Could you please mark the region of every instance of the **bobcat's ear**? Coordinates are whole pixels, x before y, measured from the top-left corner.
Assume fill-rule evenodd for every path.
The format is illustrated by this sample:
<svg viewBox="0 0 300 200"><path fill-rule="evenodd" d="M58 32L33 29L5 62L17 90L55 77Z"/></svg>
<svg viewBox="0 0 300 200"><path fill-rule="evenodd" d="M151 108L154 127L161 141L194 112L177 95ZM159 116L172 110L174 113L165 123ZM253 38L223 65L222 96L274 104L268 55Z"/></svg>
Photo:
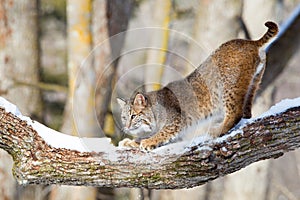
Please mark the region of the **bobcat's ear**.
<svg viewBox="0 0 300 200"><path fill-rule="evenodd" d="M142 109L146 107L147 105L147 101L146 97L142 94L141 93L137 93L134 99L133 103L134 107L138 109Z"/></svg>
<svg viewBox="0 0 300 200"><path fill-rule="evenodd" d="M126 101L125 100L121 98L117 98L117 101L121 108L121 109L126 105Z"/></svg>

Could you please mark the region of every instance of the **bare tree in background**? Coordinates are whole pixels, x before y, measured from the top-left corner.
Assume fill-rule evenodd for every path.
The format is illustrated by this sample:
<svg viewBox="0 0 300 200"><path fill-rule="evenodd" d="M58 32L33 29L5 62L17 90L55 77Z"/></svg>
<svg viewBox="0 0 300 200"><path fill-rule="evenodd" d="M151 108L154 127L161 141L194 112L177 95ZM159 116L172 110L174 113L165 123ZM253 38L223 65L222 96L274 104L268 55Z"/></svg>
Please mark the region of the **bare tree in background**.
<svg viewBox="0 0 300 200"><path fill-rule="evenodd" d="M164 66L166 61L168 45L169 41L169 30L172 8L172 0L159 1L161 0L157 0L153 2L153 9L156 11L152 13L152 22L153 26L159 28L154 30L153 29L153 34L150 40L150 46L155 48L147 50L146 60L145 76L145 90L148 91L156 90L160 89L160 84L162 80L164 70Z"/></svg>
<svg viewBox="0 0 300 200"><path fill-rule="evenodd" d="M96 0L94 1L67 1L68 37L68 58L69 80L69 95L65 115L65 121L62 130L68 133L77 134L87 137L103 137L104 133L103 129L107 113L109 109L113 80L116 72L119 57L125 36L116 38L119 40L109 40L109 37L126 30L133 4L132 0L124 1L117 0L113 1ZM52 192L51 199L60 199L76 197L84 199L88 197L94 199L98 196L96 188L84 188L78 189L72 188L65 190L61 188L57 188L58 192ZM61 189L67 192L62 195ZM111 124L109 129L113 128L113 124Z"/></svg>
<svg viewBox="0 0 300 200"><path fill-rule="evenodd" d="M112 90L115 82L118 65L126 34L126 32L131 15L133 11L134 1L132 0L109 0L105 1L101 0L95 0L93 3L93 21L92 25L93 33L93 44L94 50L93 54L94 60L94 65L97 79L96 82L95 94L96 102L96 112L100 127L104 129L105 134L115 133L114 126L110 107ZM99 12L99 10L103 10L103 12Z"/></svg>
<svg viewBox="0 0 300 200"><path fill-rule="evenodd" d="M67 3L67 41L68 67L69 89L69 93L64 115L64 122L61 130L65 133L73 135L79 135L87 137L97 136L98 132L98 124L96 119L94 116L94 88L95 78L92 63L88 57L92 49L92 34L90 29L91 23L92 1L70 0ZM97 191L95 188L81 187L73 187L61 186L59 187L54 187L49 198L52 200L69 199L96 199Z"/></svg>
<svg viewBox="0 0 300 200"><path fill-rule="evenodd" d="M42 107L41 95L39 89L26 86L26 83L36 84L37 85L39 81L39 49L38 34L39 30L38 23L38 1L21 0L15 1L2 0L0 3L0 50L0 90L1 95L13 102L18 102L21 112L41 121ZM10 171L7 171L7 166L11 166L11 160L5 152L1 151L0 156L1 158L0 171L5 173L0 173L0 181L6 184L1 184L0 187L1 194L0 199L32 199L42 194L42 186L37 186L19 187L16 191L15 182Z"/></svg>

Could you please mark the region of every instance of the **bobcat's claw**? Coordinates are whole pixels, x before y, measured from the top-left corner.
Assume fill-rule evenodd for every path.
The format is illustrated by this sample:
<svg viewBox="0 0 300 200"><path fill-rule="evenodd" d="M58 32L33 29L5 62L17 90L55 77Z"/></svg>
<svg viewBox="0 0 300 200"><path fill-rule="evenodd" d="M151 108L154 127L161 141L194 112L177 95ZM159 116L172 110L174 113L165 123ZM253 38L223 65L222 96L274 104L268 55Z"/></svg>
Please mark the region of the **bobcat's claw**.
<svg viewBox="0 0 300 200"><path fill-rule="evenodd" d="M138 148L139 146L139 144L135 142L135 141L128 138L126 138L124 139L118 143L118 146L123 147L127 147Z"/></svg>
<svg viewBox="0 0 300 200"><path fill-rule="evenodd" d="M140 146L139 146L141 150L148 151L150 151L156 148L158 147L156 146L158 146L156 142L150 139L145 139L141 141Z"/></svg>

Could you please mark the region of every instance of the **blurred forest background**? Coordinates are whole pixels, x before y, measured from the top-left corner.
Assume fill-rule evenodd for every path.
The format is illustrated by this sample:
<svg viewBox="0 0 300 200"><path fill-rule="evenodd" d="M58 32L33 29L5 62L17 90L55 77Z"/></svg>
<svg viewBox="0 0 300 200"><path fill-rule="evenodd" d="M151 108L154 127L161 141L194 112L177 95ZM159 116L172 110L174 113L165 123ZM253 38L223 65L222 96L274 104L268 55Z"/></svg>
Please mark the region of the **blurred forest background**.
<svg viewBox="0 0 300 200"><path fill-rule="evenodd" d="M170 81L183 77L196 67L216 48L222 43L234 38L259 38L266 30L263 24L269 19L283 25L300 3L300 0L106 0L51 0L0 0L0 95L17 105L23 114L31 117L52 128L68 134L90 137L110 136L115 141L121 138L118 122L118 109L115 105L115 97L129 97L134 90L142 86L147 90L156 89ZM238 172L196 188L180 190L152 190L120 188L122 189L60 186L44 186L40 185L20 186L15 182L11 172L12 160L6 152L0 150L0 200L16 199L20 200L45 199L57 200L66 199L121 199L179 200L183 199L196 200L225 200L229 199L250 200L300 200L300 151L291 152L276 160L268 160L254 164ZM293 44L293 48L273 48L281 54L272 55L272 48L269 54L274 57L273 64L281 64L281 70L272 72L273 66L268 65L269 71L266 76L274 82L263 85L253 111L257 115L267 110L270 106L284 98L300 97L300 64L299 38L287 37L284 44Z"/></svg>

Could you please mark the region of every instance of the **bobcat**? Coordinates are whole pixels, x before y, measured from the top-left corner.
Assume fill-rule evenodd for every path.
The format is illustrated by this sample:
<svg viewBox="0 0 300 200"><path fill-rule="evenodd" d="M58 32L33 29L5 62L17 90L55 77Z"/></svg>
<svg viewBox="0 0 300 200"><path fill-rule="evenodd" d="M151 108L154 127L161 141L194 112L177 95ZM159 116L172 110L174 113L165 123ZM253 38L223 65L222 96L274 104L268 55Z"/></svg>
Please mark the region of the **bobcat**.
<svg viewBox="0 0 300 200"><path fill-rule="evenodd" d="M243 118L251 118L251 109L253 100L265 69L266 57L262 47L272 38L278 33L278 26L273 22L266 22L265 25L268 29L266 33L258 40L248 40L238 39L232 40L223 44L208 57L203 63L184 79L172 82L159 90L145 93L138 92L130 100L117 99L121 109L121 119L124 126L124 132L132 135L136 139L132 140L127 138L118 143L122 146L138 147L144 150L150 150L173 141L191 132L195 135L208 133L211 137L217 137L227 132ZM195 132L186 129L194 127Z"/></svg>

